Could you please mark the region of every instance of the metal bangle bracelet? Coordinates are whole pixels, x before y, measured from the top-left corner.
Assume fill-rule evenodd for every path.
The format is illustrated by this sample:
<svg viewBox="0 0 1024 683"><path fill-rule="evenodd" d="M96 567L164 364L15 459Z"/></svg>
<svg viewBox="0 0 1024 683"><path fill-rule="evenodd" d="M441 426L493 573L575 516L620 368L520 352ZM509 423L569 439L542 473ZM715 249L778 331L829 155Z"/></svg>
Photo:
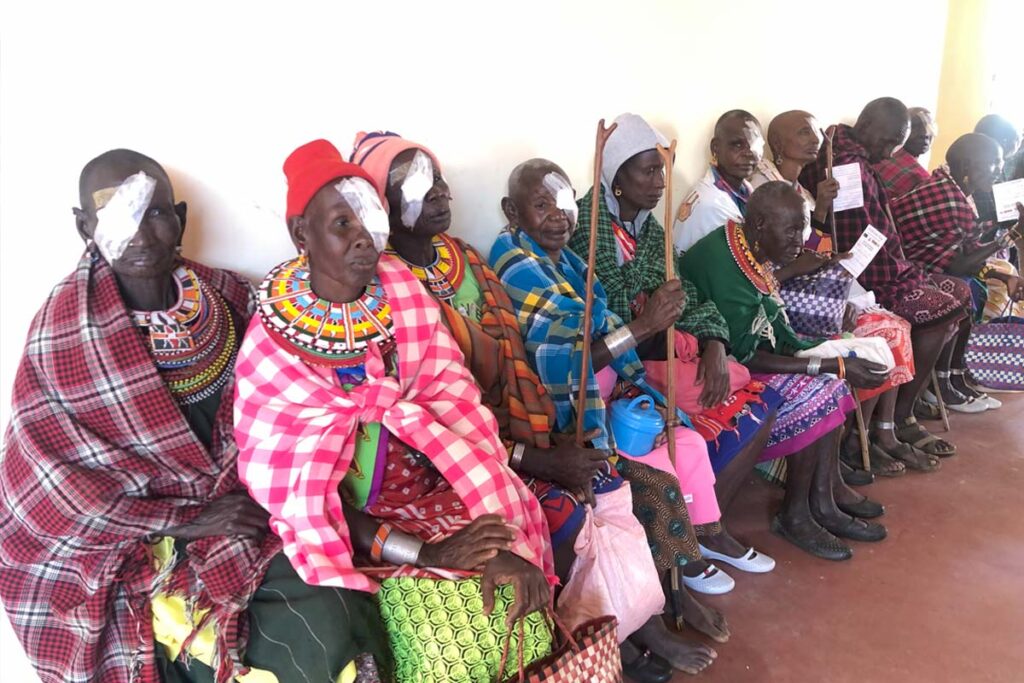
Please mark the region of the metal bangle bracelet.
<svg viewBox="0 0 1024 683"><path fill-rule="evenodd" d="M523 443L516 443L513 447L509 460L509 467L513 470L518 470L521 465L525 453L526 447Z"/></svg>
<svg viewBox="0 0 1024 683"><path fill-rule="evenodd" d="M612 358L617 358L637 346L637 342L632 332L627 325L624 325L604 337L603 340Z"/></svg>
<svg viewBox="0 0 1024 683"><path fill-rule="evenodd" d="M408 534L396 531L392 531L383 545L381 557L385 563L397 566L406 565L416 565L422 547L425 542Z"/></svg>
<svg viewBox="0 0 1024 683"><path fill-rule="evenodd" d="M821 362L821 358L815 357L811 357L808 362L806 374L812 376L816 376L820 374Z"/></svg>

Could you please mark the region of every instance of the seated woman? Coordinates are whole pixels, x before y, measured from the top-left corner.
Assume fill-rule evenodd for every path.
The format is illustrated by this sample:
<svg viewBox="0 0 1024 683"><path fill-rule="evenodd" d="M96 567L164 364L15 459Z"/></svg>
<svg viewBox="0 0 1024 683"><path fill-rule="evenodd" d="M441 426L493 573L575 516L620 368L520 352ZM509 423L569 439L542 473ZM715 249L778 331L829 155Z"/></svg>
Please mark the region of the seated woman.
<svg viewBox="0 0 1024 683"><path fill-rule="evenodd" d="M398 259L380 255L387 238L388 222L368 173L344 161L330 143L319 139L297 149L286 159L288 230L300 255L274 268L259 287L259 312L250 325L239 353L235 405L240 474L255 499L271 513L271 527L282 537L285 555L308 584L338 586L369 595L378 589L377 579L401 577L463 579L479 576L485 613L494 607L496 585L513 583L517 597L508 610L506 627L548 605L555 577L543 514L536 499L508 467L493 416L480 404L480 394L442 320L438 306ZM395 649L400 680L417 680L421 661L402 660ZM415 624L412 610L403 617L395 609L389 631L392 639ZM498 676L498 662L489 658L482 673L472 671L452 680L487 680ZM527 652L528 660L545 652Z"/></svg>
<svg viewBox="0 0 1024 683"><path fill-rule="evenodd" d="M358 134L352 158L368 171L382 191L381 196L389 210L390 240L387 252L401 259L439 302L447 323L480 387L485 404L493 410L509 455L510 465L521 475L540 500L551 531L557 574L566 582L575 559L574 545L585 519L585 506L618 489L624 483L602 449L577 447L570 435L555 431L555 405L529 363L514 308L500 280L473 246L446 234L451 225L450 194L435 155L424 146L390 133ZM656 655L641 659L627 641L623 654L625 672L632 678L644 680L661 667L667 680L672 670ZM619 639L634 635L633 641L646 648L648 640L666 637L660 614L652 616L647 630L623 634L621 617ZM637 521L637 534L645 533Z"/></svg>
<svg viewBox="0 0 1024 683"><path fill-rule="evenodd" d="M770 182L754 191L746 208L746 224L730 222L701 240L683 256L682 267L701 293L714 301L729 323L732 354L785 398L764 457L788 456L789 470L783 511L772 522L773 531L810 553L826 559L846 560L853 552L836 537L875 542L885 537L885 528L859 518L874 514L878 505L854 494L840 481L837 460L842 424L854 405L843 376L856 388L874 389L887 379L886 367L858 358L796 358L792 354L814 348L819 342L801 340L789 326L769 262L784 266L800 253L807 219L803 199L788 182Z"/></svg>
<svg viewBox="0 0 1024 683"><path fill-rule="evenodd" d="M781 397L761 382L751 380L745 367L727 359L728 327L712 301L702 297L682 273L666 283L663 228L652 213L664 190L664 168L655 146L669 142L640 116L625 113L615 119L616 126L604 148L601 186L590 190L577 202L580 214L579 226L568 242L576 254L588 254L593 192L599 193L595 274L608 293L607 306L622 322L650 321L655 310L664 309L666 301L681 312L675 318L663 317L661 327L649 331L649 339L637 348L650 384L661 391L667 385L665 330L674 326L676 351L676 403L691 416L695 430L704 438L716 477L715 492L719 507L726 510L766 444ZM762 572L772 570L774 560L734 540L718 520L709 524L693 515L703 555L746 571Z"/></svg>
<svg viewBox="0 0 1024 683"><path fill-rule="evenodd" d="M358 658L367 677L376 660L387 674L388 644L374 602L363 594L334 587L310 587L297 576L282 553L280 539L268 530L267 515L245 492L238 480L231 405L235 353L252 308L251 288L243 278L180 257L186 203L176 203L169 178L158 162L131 150L105 152L82 168L79 209L75 209L78 231L87 247L75 271L56 287L34 321L16 379L11 420L0 468L0 593L16 632L43 681L183 681L272 683L300 680L356 681Z"/></svg>
<svg viewBox="0 0 1024 683"><path fill-rule="evenodd" d="M778 115L769 123L768 138L770 153L762 158L749 180L754 188L772 181L789 181L803 198L811 218L811 229L804 245L804 251L788 265L776 269L773 274L783 287L780 292L784 301L790 302L801 293L785 286L786 281L805 282L827 273L835 273L837 282L848 281L849 276L838 263L831 263L833 244L825 222L838 190L838 181L831 179L822 180L817 187L817 198L799 184L798 178L804 166L815 161L822 142L819 123L809 112L790 111ZM935 471L939 466L938 459L917 450L896 438L894 415L898 387L913 379L914 367L909 322L878 306L870 295L854 279L851 283L846 318L853 322L845 326L855 337L880 337L886 340L897 364L887 381L874 390L858 392L866 424L871 426L870 451L872 471L879 476L900 476L908 466L919 471ZM858 436L852 428L844 445L843 459L855 468L862 465ZM879 420L871 421L877 410ZM793 323L798 332L804 332Z"/></svg>
<svg viewBox="0 0 1024 683"><path fill-rule="evenodd" d="M717 120L709 147L711 160L707 173L685 197L673 227L673 235L676 251L685 253L701 239L723 225L727 219L742 223L746 205L753 190L749 179L763 155L765 143L759 122L752 114L743 110L729 110ZM691 205L688 215L681 210L684 205Z"/></svg>

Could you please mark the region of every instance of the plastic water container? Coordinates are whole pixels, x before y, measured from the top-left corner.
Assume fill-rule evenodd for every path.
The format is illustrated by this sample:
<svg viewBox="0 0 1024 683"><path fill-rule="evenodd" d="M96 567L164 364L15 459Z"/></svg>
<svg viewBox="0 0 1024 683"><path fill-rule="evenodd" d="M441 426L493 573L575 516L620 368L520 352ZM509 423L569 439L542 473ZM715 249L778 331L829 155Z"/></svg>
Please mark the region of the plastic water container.
<svg viewBox="0 0 1024 683"><path fill-rule="evenodd" d="M611 406L611 426L617 449L631 456L638 457L647 455L653 448L657 435L665 430L665 421L656 409L654 399L648 395L642 395L632 399L622 399L614 402ZM645 403L647 407L641 407Z"/></svg>

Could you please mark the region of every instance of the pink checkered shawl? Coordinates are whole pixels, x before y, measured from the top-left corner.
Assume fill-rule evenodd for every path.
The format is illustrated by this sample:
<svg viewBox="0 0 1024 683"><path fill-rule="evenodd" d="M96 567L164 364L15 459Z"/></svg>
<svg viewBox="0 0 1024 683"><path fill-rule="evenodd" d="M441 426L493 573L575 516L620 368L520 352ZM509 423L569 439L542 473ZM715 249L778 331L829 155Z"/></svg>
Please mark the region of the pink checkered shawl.
<svg viewBox="0 0 1024 683"><path fill-rule="evenodd" d="M301 577L308 583L375 592L377 584L353 566L353 546L343 514L339 486L353 459L356 429L360 423L379 422L395 436L427 456L464 502L471 518L497 513L519 530L511 551L539 567L555 582L548 530L539 502L506 464L507 454L499 438L495 417L481 405L481 393L464 364L464 357L445 326L438 305L421 284L395 257L382 255L377 272L391 302L398 359L398 378L387 377L380 352L373 345L366 360L367 381L350 391L342 390L332 370L308 365L271 338L258 315L251 322L236 363L235 432L239 450L239 472L254 498L272 513L271 527L284 541L284 551Z"/></svg>

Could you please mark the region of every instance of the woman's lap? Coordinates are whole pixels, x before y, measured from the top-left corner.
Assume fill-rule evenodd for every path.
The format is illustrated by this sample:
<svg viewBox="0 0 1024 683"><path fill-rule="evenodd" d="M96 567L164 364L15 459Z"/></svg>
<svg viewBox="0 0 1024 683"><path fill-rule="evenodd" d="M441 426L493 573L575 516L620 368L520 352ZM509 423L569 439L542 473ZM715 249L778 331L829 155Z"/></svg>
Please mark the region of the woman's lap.
<svg viewBox="0 0 1024 683"><path fill-rule="evenodd" d="M757 376L783 397L783 402L778 410L769 441L759 460L766 461L787 456L800 451L843 424L846 414L854 409L854 401L845 382L831 375L776 374Z"/></svg>

